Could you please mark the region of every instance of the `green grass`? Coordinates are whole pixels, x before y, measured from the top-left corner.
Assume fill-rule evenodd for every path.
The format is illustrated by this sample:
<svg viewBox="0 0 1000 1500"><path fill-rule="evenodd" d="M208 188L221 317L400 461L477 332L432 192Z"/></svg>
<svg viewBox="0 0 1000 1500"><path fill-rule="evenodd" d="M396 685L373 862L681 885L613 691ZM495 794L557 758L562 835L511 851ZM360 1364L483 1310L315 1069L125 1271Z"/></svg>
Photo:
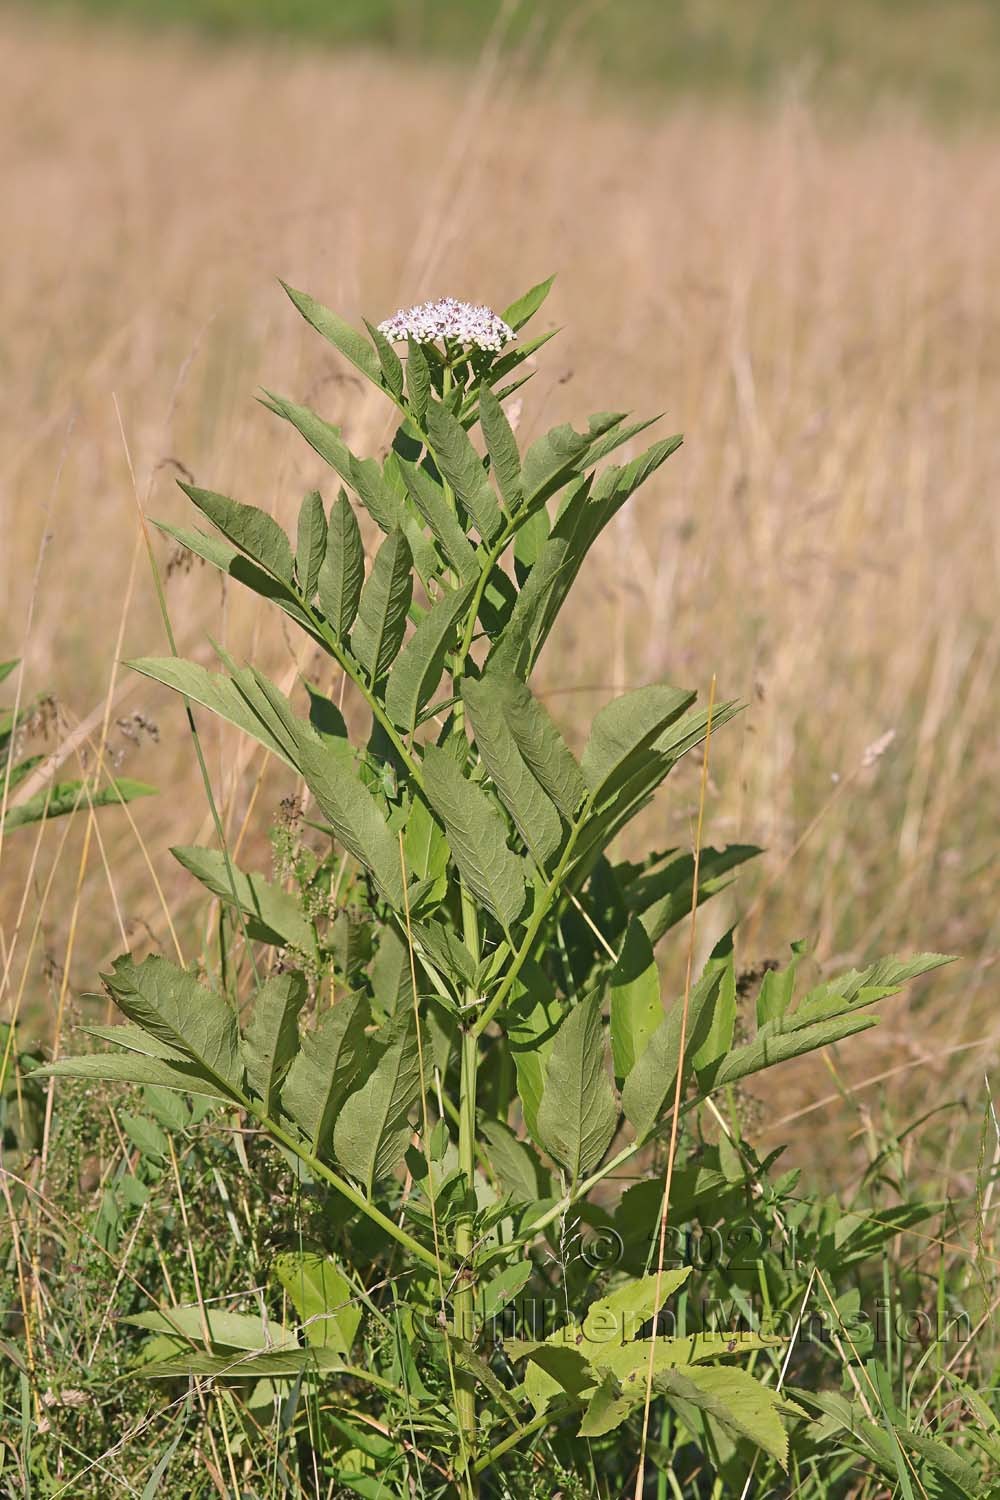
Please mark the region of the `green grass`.
<svg viewBox="0 0 1000 1500"><path fill-rule="evenodd" d="M535 57L594 68L610 80L676 94L718 92L758 96L787 85L858 106L892 95L903 96L948 114L992 106L1000 96L1000 8L989 0L950 0L946 8L926 0L770 0L606 0L599 4L554 0L536 8L522 1L502 24L508 46L525 45ZM479 50L502 14L501 0L223 0L3 0L14 6L157 25L181 23L218 38L266 32L333 47L371 46L408 54L468 57Z"/></svg>

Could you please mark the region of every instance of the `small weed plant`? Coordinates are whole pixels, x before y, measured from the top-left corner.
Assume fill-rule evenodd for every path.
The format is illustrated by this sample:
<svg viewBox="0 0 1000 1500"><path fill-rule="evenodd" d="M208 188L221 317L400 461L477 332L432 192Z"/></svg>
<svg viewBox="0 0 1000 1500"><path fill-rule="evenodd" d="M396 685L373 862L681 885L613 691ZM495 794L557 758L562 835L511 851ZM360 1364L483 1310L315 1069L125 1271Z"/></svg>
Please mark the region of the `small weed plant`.
<svg viewBox="0 0 1000 1500"><path fill-rule="evenodd" d="M124 1023L90 1027L102 1050L25 1068L33 1090L45 1075L142 1086L147 1111L123 1116L133 1149L129 1214L172 1181L193 1243L212 1245L191 1297L137 1303L141 1373L179 1391L175 1413L219 1400L225 1455L214 1472L222 1493L382 1497L874 1495L980 1495L998 1452L995 1422L982 1400L975 1462L910 1418L915 1385L896 1380L904 1355L879 1353L864 1296L883 1288L889 1245L942 1208L901 1195L866 1213L796 1195L797 1175L758 1155L743 1129L741 1082L874 1025L871 1007L945 960L936 955L886 959L809 985L803 949L760 977L740 975L730 930L696 973L696 913L756 849L702 847L700 814L695 847L620 858L621 837L685 755L702 756L702 812L710 747L740 706L658 683L623 693L598 711L578 756L531 686L534 668L592 546L619 510L680 446L672 435L633 455L648 423L608 410L519 446L504 408L550 335L524 333L550 288L544 282L502 314L450 300L408 310L362 334L307 295L287 289L299 312L395 410L399 426L383 461L351 453L339 429L309 408L269 392L263 404L298 431L334 472L335 498L306 494L293 541L264 510L185 484L208 529L164 527L180 544L270 603L336 666L343 693L304 681L292 700L260 671L220 654L218 673L174 655L131 664L184 696L193 720L205 708L254 738L298 779L278 880L239 868L226 842L174 852L220 903L219 950L197 974L159 957L120 957L103 979ZM215 1120L270 1214L267 1236L246 1254L248 1190L218 1197L225 1252L211 1224L200 1225L189 1150ZM662 994L658 949L673 933L688 970L678 994ZM201 1160L206 1193L221 1182L218 1143ZM179 1437L162 1452L144 1495L165 1483ZM226 1305L245 1261L248 1310ZM124 1235L111 1199L104 1246ZM931 1341L938 1395L945 1358Z"/></svg>

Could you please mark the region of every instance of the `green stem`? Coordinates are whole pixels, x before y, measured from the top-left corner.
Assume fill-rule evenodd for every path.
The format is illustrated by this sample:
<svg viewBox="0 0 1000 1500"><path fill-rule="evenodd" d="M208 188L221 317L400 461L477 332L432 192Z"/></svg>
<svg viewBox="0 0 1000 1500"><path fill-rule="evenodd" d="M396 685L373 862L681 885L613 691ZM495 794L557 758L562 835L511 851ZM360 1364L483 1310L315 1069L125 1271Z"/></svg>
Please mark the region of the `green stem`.
<svg viewBox="0 0 1000 1500"><path fill-rule="evenodd" d="M468 1026L461 1034L458 1155L460 1168L465 1180L465 1200L455 1235L456 1256L459 1263L454 1305L453 1326L455 1337L467 1345L475 1343L475 1279L471 1262L474 1248L475 1156L478 1052L478 1034ZM469 1372L461 1369L457 1374L457 1416L467 1462L476 1445L476 1410L475 1377ZM477 965L480 955L478 918L473 898L463 885L461 893L464 941ZM471 1500L478 1494L478 1482L472 1467L467 1467L465 1475L466 1491ZM467 1003L475 1002L473 990L466 994Z"/></svg>
<svg viewBox="0 0 1000 1500"><path fill-rule="evenodd" d="M572 829L559 863L534 908L519 949L514 956L496 993L482 1012L474 1029L477 1036L481 1034L510 995L522 967L530 955L542 926L550 911L553 899L560 888L571 863L578 838L591 810L591 798L588 796L579 818Z"/></svg>
<svg viewBox="0 0 1000 1500"><path fill-rule="evenodd" d="M239 1095L238 1102L269 1134L297 1156L313 1175L320 1177L336 1189L355 1207L420 1261L438 1274L450 1273L450 1267L442 1264L438 1257L369 1201L345 1179L324 1163L270 1117L254 1101Z"/></svg>
<svg viewBox="0 0 1000 1500"><path fill-rule="evenodd" d="M510 1450L520 1444L523 1439L536 1433L554 1419L547 1410L529 1422L517 1428L504 1439L489 1450L474 1466L474 1473L478 1475L486 1471Z"/></svg>

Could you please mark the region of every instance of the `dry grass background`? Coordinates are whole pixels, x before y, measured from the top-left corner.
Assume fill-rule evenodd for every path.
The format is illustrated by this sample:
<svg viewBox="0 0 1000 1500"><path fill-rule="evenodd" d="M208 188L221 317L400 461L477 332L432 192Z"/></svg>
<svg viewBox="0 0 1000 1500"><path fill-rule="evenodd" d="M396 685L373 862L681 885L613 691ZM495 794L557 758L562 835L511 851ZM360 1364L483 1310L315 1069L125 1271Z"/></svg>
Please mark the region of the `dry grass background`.
<svg viewBox="0 0 1000 1500"><path fill-rule="evenodd" d="M3 656L25 654L28 687L55 691L66 728L84 720L98 739L110 684L109 743L127 773L159 784L162 796L120 813L10 835L3 849L3 1014L19 1004L43 1033L123 944L170 947L166 906L189 956L197 897L167 847L212 838L180 702L113 667L116 655L163 653L163 632L138 538L132 481L151 516L188 519L176 471L290 518L320 465L252 399L260 383L314 403L360 447L385 440L384 417L294 313L275 284L279 274L357 320L426 295L452 293L500 305L553 269L560 276L546 313L565 327L526 393L522 435L603 406L664 410L687 443L600 544L565 623L542 657L540 683L567 729L578 731L611 690L658 678L746 698L749 711L712 746L711 841L757 840L769 851L728 908L706 912L704 933L751 905L742 958L778 955L790 937L811 938L821 965L915 945L960 953L966 961L911 1000L892 1003L884 1032L844 1053L853 1077L888 1070L929 1097L976 1091L1000 1044L995 1010L998 663L1000 308L1000 155L986 126L947 135L888 107L862 129L821 119L794 98L757 112L688 103L654 116L542 79L520 90L508 65L485 59L473 75L364 58L307 58L272 47L220 52L18 24L2 20L0 295ZM297 666L280 625L199 570L172 573L167 592L182 651L205 658L207 632L284 676ZM245 747L206 726L214 779L235 830L253 799L253 827L264 830L282 792ZM658 844L690 841L696 767L674 781L647 829ZM806 1106L831 1086L817 1063L787 1081L778 1114ZM115 722L138 713L159 727L134 745ZM867 767L865 749L892 729L894 742ZM266 840L251 835L241 857L266 859Z"/></svg>

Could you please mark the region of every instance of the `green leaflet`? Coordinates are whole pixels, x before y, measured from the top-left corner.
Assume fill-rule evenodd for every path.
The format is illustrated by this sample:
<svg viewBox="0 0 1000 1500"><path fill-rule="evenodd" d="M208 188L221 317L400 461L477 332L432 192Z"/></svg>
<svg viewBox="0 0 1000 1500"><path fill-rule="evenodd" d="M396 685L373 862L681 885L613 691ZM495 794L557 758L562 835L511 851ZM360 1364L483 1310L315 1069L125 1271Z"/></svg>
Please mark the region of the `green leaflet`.
<svg viewBox="0 0 1000 1500"><path fill-rule="evenodd" d="M405 373L407 394L410 406L417 421L423 423L431 392L431 383L430 372L426 356L419 343L408 336L407 345L407 359Z"/></svg>
<svg viewBox="0 0 1000 1500"><path fill-rule="evenodd" d="M677 1410L684 1421L687 1411L692 1410L718 1423L733 1436L748 1439L773 1457L784 1470L788 1465L788 1438L779 1415L780 1397L742 1370L720 1366L693 1364L661 1371L654 1378L655 1387ZM691 1435L698 1436L696 1428Z"/></svg>
<svg viewBox="0 0 1000 1500"><path fill-rule="evenodd" d="M539 502L556 488L561 480L571 473L576 472L590 445L590 436L575 431L569 424L561 424L534 441L525 453L521 470L521 482L525 504L530 506Z"/></svg>
<svg viewBox="0 0 1000 1500"><path fill-rule="evenodd" d="M429 800L444 824L449 844L463 879L475 896L484 903L508 932L519 916L526 900L520 859L508 848L504 823L497 809L485 791L469 782L448 752L435 746L428 746L423 765L424 786Z"/></svg>
<svg viewBox="0 0 1000 1500"><path fill-rule="evenodd" d="M541 1169L535 1152L526 1142L520 1141L502 1120L486 1118L480 1122L480 1132L486 1143L486 1154L503 1191L510 1194L515 1202L535 1202L542 1194Z"/></svg>
<svg viewBox="0 0 1000 1500"><path fill-rule="evenodd" d="M532 1138L538 1137L537 1117L545 1082L545 1071L552 1046L563 1012L555 997L551 983L541 967L529 960L522 968L506 1018L509 1047L515 1063L518 1090L528 1131Z"/></svg>
<svg viewBox="0 0 1000 1500"><path fill-rule="evenodd" d="M699 1087L703 1093L707 1093L774 1065L844 1039L877 1024L877 1018L867 1015L848 1015L836 1017L801 1028L784 1031L775 1030L733 1051L698 1075Z"/></svg>
<svg viewBox="0 0 1000 1500"><path fill-rule="evenodd" d="M579 766L546 710L533 695L529 687L511 674L491 668L486 679L491 684L521 754L537 780L569 823L574 821L587 791Z"/></svg>
<svg viewBox="0 0 1000 1500"><path fill-rule="evenodd" d="M299 590L307 601L311 601L315 594L320 569L326 549L327 523L321 495L316 489L304 496L298 518L295 569Z"/></svg>
<svg viewBox="0 0 1000 1500"><path fill-rule="evenodd" d="M502 406L488 385L481 388L479 404L479 420L491 462L491 470L508 511L512 513L518 510L524 501L521 480L520 458L515 438Z"/></svg>
<svg viewBox="0 0 1000 1500"><path fill-rule="evenodd" d="M391 720L407 733L412 733L420 713L436 691L443 673L446 654L453 648L457 629L467 609L473 593L473 584L446 592L434 603L402 650L390 673L385 692L385 708Z"/></svg>
<svg viewBox="0 0 1000 1500"><path fill-rule="evenodd" d="M548 1061L543 1092L537 1116L538 1134L545 1148L565 1169L573 1185L598 1165L613 1138L619 1114L607 1070L599 994L595 993L573 1006L556 1034Z"/></svg>
<svg viewBox="0 0 1000 1500"><path fill-rule="evenodd" d="M248 1082L261 1100L265 1113L276 1120L278 1114L280 1090L289 1068L299 1049L298 1016L306 998L306 986L303 974L296 972L274 975L267 979L254 996L252 1017L242 1036L242 1051Z"/></svg>
<svg viewBox="0 0 1000 1500"><path fill-rule="evenodd" d="M141 1367L144 1378L177 1378L183 1376L203 1376L218 1380L230 1379L243 1381L269 1378L293 1379L299 1376L325 1372L341 1371L346 1367L343 1357L338 1350L331 1348L281 1348L274 1351L248 1351L242 1354L205 1354L187 1351L169 1359L157 1361ZM358 1372L352 1369L352 1378L358 1378Z"/></svg>
<svg viewBox="0 0 1000 1500"><path fill-rule="evenodd" d="M694 860L692 854L675 852L674 857L664 866L638 878L626 894L626 906L638 915L652 945L656 945L663 935L691 912L693 901ZM722 849L704 848L700 852L698 895L699 907L730 883L725 878L729 871L760 853L760 849L751 845L731 845Z"/></svg>
<svg viewBox="0 0 1000 1500"><path fill-rule="evenodd" d="M380 387L380 366L376 354L360 333L331 310L308 295L295 289L281 280L282 287L305 320L352 363L368 380Z"/></svg>
<svg viewBox="0 0 1000 1500"><path fill-rule="evenodd" d="M314 449L358 495L370 515L383 532L388 533L404 522L398 499L386 482L378 464L372 459L359 460L341 439L340 430L307 407L296 404L271 392L267 392L267 403L273 411L291 423Z"/></svg>
<svg viewBox="0 0 1000 1500"><path fill-rule="evenodd" d="M237 1090L243 1085L235 1012L221 995L199 983L195 976L158 956L150 956L137 966L128 954L117 958L110 974L102 976L117 1005L128 1018L155 1037L178 1050L209 1078Z"/></svg>
<svg viewBox="0 0 1000 1500"><path fill-rule="evenodd" d="M374 684L382 678L401 648L412 595L412 553L403 533L397 530L390 534L380 548L361 593L357 619L352 636L352 652Z"/></svg>
<svg viewBox="0 0 1000 1500"><path fill-rule="evenodd" d="M853 970L810 991L792 1014L786 1014L778 1025L779 1030L794 1030L837 1015L856 1011L879 1000L894 995L909 981L953 961L949 956L930 953L915 955L909 959L889 957L877 961L862 971ZM767 1035L776 1023L769 1021L760 1027L760 1035Z"/></svg>
<svg viewBox="0 0 1000 1500"><path fill-rule="evenodd" d="M490 542L498 535L502 524L501 513L481 460L462 426L442 404L431 401L427 410L426 425L437 467L453 489L457 498L470 515L484 541Z"/></svg>
<svg viewBox="0 0 1000 1500"><path fill-rule="evenodd" d="M318 573L318 586L320 606L336 638L345 642L356 617L364 579L364 552L358 522L346 493L342 489L331 510L324 557Z"/></svg>
<svg viewBox="0 0 1000 1500"><path fill-rule="evenodd" d="M139 798L156 794L156 788L130 778L116 778L105 787L91 788L83 781L63 782L57 783L18 804L8 806L3 816L3 831L9 832L18 827L69 814L81 809L121 805Z"/></svg>
<svg viewBox="0 0 1000 1500"><path fill-rule="evenodd" d="M711 1021L699 1046L691 1055L691 1066L700 1077L703 1069L710 1067L728 1054L732 1048L737 1014L737 995L733 945L733 931L731 927L718 941L706 966L706 972L717 969L720 974L720 985Z"/></svg>
<svg viewBox="0 0 1000 1500"><path fill-rule="evenodd" d="M356 1293L333 1259L312 1252L296 1251L282 1253L275 1257L274 1270L304 1326L305 1336L309 1346L334 1350L347 1359L361 1322L362 1310Z"/></svg>
<svg viewBox="0 0 1000 1500"><path fill-rule="evenodd" d="M629 776L604 806L589 818L578 839L574 855L575 878L580 879L619 831L626 826L671 771L681 756L705 738L707 715L703 712L685 715L661 734L651 748L639 755ZM712 721L713 731L733 717L740 707L734 703L722 703L714 710Z"/></svg>
<svg viewBox="0 0 1000 1500"><path fill-rule="evenodd" d="M521 836L541 869L546 869L562 842L563 828L556 807L536 778L522 755L506 716L503 700L495 691L491 673L478 680L466 679L462 687L462 697L467 708L479 751L487 771L512 817Z"/></svg>
<svg viewBox="0 0 1000 1500"><path fill-rule="evenodd" d="M589 738L581 760L581 771L595 799L605 801L628 780L629 775L636 770L659 735L690 707L696 697L695 693L652 684L625 694L604 706L593 719Z"/></svg>
<svg viewBox="0 0 1000 1500"><path fill-rule="evenodd" d="M300 902L295 897L261 876L244 873L228 862L222 852L206 848L174 846L170 851L181 865L197 878L216 896L229 906L234 904L234 888L236 902L246 918L248 934L253 940L281 946L290 946L315 959L318 953L316 934L312 923L303 913Z"/></svg>
<svg viewBox="0 0 1000 1500"><path fill-rule="evenodd" d="M274 603L302 629L321 645L325 643L291 584L280 579L220 538L208 535L196 528L180 528L161 522L155 522L159 529L227 575L234 578L259 596Z"/></svg>
<svg viewBox="0 0 1000 1500"><path fill-rule="evenodd" d="M530 1258L522 1262L510 1265L496 1274L478 1290L476 1312L478 1317L486 1321L492 1319L507 1305L517 1297L529 1280L534 1268Z"/></svg>
<svg viewBox="0 0 1000 1500"><path fill-rule="evenodd" d="M673 1105L680 1051L683 1009L683 1002L679 997L650 1038L626 1078L622 1091L622 1109L641 1141L649 1136L666 1110ZM690 991L685 1046L685 1071L690 1070L690 1058L698 1050L710 1024L721 980L721 972L716 968L705 973Z"/></svg>
<svg viewBox="0 0 1000 1500"><path fill-rule="evenodd" d="M367 1001L361 993L345 996L322 1013L315 1029L302 1034L300 1048L287 1073L281 1093L282 1108L309 1140L314 1154L323 1157L328 1156L337 1114L366 1059L368 1046L365 1030L371 1019Z"/></svg>
<svg viewBox="0 0 1000 1500"><path fill-rule="evenodd" d="M398 909L402 904L402 877L397 843L374 797L358 778L350 761L320 737L312 725L292 714L286 701L267 679L256 673L256 684L293 748L294 760L341 844L370 869L386 901Z"/></svg>
<svg viewBox="0 0 1000 1500"><path fill-rule="evenodd" d="M520 330L538 310L547 298L555 279L553 275L533 286L528 292L510 304L502 315L505 322L516 332Z"/></svg>
<svg viewBox="0 0 1000 1500"><path fill-rule="evenodd" d="M624 944L610 979L610 1033L615 1076L620 1080L627 1078L637 1060L664 1019L659 973L651 944L641 923L633 918L629 923Z"/></svg>
<svg viewBox="0 0 1000 1500"><path fill-rule="evenodd" d="M669 1297L687 1281L693 1269L689 1266L664 1269L660 1275L653 1274L627 1282L621 1287L591 1304L583 1323L584 1340L580 1345L592 1361L600 1363L603 1349L635 1339L644 1324L661 1311ZM592 1345L597 1347L595 1352L591 1352Z"/></svg>
<svg viewBox="0 0 1000 1500"><path fill-rule="evenodd" d="M370 1052L368 1077L358 1090L350 1095L340 1110L334 1129L334 1151L339 1164L371 1195L375 1182L388 1175L402 1159L412 1133L408 1115L419 1097L420 1083L419 1056L414 1018L411 1011L400 1019L391 1040Z"/></svg>
<svg viewBox="0 0 1000 1500"><path fill-rule="evenodd" d="M32 1073L34 1077L69 1077L93 1081L98 1080L154 1086L232 1102L232 1095L192 1062L173 1062L135 1052L120 1054L96 1054L64 1057L39 1067ZM125 1028L114 1027L107 1030L113 1031Z"/></svg>
<svg viewBox="0 0 1000 1500"><path fill-rule="evenodd" d="M181 482L180 486L198 508L243 553L282 583L291 584L293 577L293 560L287 536L271 515L256 507L238 502L216 493Z"/></svg>
<svg viewBox="0 0 1000 1500"><path fill-rule="evenodd" d="M200 665L174 657L133 659L125 663L132 669L167 686L209 709L251 736L294 769L294 765L284 748L255 713L235 683L221 674L213 674Z"/></svg>
<svg viewBox="0 0 1000 1500"><path fill-rule="evenodd" d="M449 505L442 488L424 467L401 458L397 458L400 473L413 504L433 534L463 583L478 580L480 571L475 549L465 533L453 508Z"/></svg>
<svg viewBox="0 0 1000 1500"><path fill-rule="evenodd" d="M269 1319L266 1324L261 1317L229 1312L215 1307L175 1306L164 1310L139 1313L123 1319L129 1325L153 1332L175 1335L201 1342L206 1325L212 1345L235 1350L260 1351L275 1349L293 1349L297 1347L294 1333L282 1325Z"/></svg>
<svg viewBox="0 0 1000 1500"><path fill-rule="evenodd" d="M365 319L365 324L375 348L385 388L397 403L402 402L404 386L403 366L395 350L378 328Z"/></svg>
<svg viewBox="0 0 1000 1500"><path fill-rule="evenodd" d="M593 477L573 479L573 466L551 482L567 485L558 520L529 574L510 618L494 645L490 665L501 665L524 679L539 654L588 553L598 536L637 487L680 445L679 436L659 443L626 467L608 469L594 482Z"/></svg>

